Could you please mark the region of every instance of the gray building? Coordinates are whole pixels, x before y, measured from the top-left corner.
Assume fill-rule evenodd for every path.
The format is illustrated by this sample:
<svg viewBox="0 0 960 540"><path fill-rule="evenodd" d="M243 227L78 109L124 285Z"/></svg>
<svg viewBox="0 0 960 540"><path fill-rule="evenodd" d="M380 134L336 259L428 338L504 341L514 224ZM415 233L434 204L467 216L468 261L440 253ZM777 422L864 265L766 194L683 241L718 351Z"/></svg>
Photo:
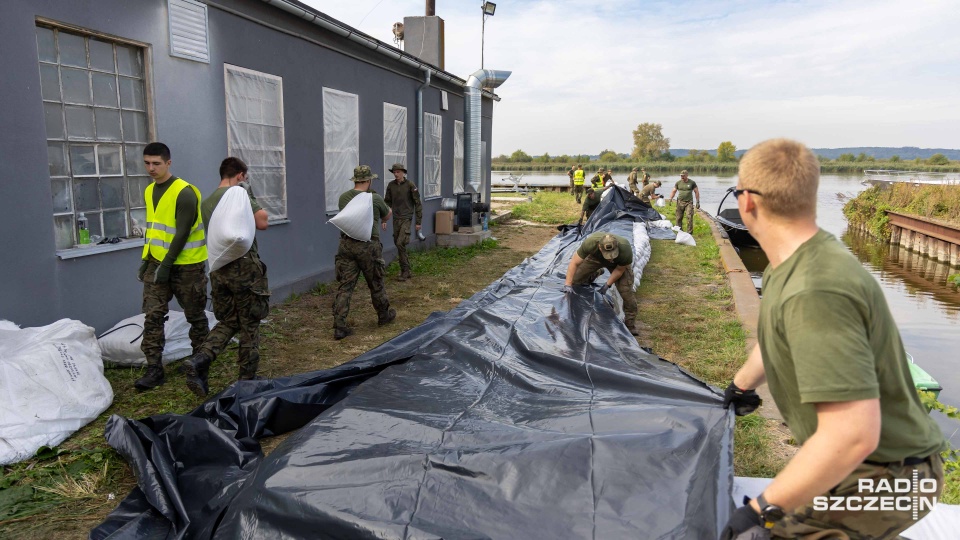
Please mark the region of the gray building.
<svg viewBox="0 0 960 540"><path fill-rule="evenodd" d="M487 199L494 94L427 63L291 0L5 0L0 8L0 68L0 156L7 178L0 183L4 256L0 260L0 318L35 327L62 318L75 318L101 330L141 310L141 284L135 279L144 240L137 235L146 215L142 191L149 182L140 155L145 144L158 139L172 148L172 173L196 185L206 195L218 185L218 165L225 156L238 155L250 164L253 188L272 219L270 228L258 234L262 259L269 265L274 302L333 277L333 261L340 233L328 220L336 210L338 194L353 186L349 179L355 164L370 164L380 176L373 188L383 194L390 163L403 161L423 194L425 246L434 245L433 217L444 197L473 189ZM120 239L117 243L78 248L77 223L82 212L92 235ZM480 97L476 132L464 125L470 91ZM464 155L477 164L480 179L465 181ZM382 238L388 261L396 251L389 234Z"/></svg>

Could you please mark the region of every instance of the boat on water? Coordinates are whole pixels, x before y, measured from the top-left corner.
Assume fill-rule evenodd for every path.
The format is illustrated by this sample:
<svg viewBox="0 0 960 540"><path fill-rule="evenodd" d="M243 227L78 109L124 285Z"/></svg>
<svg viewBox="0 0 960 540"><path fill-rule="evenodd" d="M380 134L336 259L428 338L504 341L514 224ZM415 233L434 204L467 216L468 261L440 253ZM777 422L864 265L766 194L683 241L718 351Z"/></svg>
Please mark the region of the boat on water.
<svg viewBox="0 0 960 540"><path fill-rule="evenodd" d="M733 244L738 247L754 247L759 248L759 244L743 223L737 207L729 208L723 208L724 203L731 194L733 194L735 187L731 187L727 189L726 193L718 206L717 213L713 218L718 224Z"/></svg>
<svg viewBox="0 0 960 540"><path fill-rule="evenodd" d="M938 400L942 387L938 381L914 362L913 356L908 352L906 353L911 376L917 389L931 392Z"/></svg>
<svg viewBox="0 0 960 540"><path fill-rule="evenodd" d="M886 170L881 169L873 170L863 170L864 178L860 184L872 186L875 185L887 186L895 183L908 183L916 186L927 185L955 185L960 184L960 175L953 173L927 172L914 171Z"/></svg>

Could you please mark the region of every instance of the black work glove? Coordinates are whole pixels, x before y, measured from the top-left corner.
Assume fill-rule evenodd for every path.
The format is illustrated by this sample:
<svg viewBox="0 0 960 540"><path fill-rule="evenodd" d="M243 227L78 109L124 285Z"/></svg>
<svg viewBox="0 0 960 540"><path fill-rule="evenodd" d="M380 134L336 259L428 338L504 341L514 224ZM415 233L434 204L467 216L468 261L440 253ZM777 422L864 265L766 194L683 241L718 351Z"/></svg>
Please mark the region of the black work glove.
<svg viewBox="0 0 960 540"><path fill-rule="evenodd" d="M732 540L736 539L745 540L758 540L770 538L769 531L765 529L761 516L748 504L737 509L730 517L726 525L719 536L720 540Z"/></svg>
<svg viewBox="0 0 960 540"><path fill-rule="evenodd" d="M566 294L568 293L572 293L573 291L573 287L570 285L564 285L561 290Z"/></svg>
<svg viewBox="0 0 960 540"><path fill-rule="evenodd" d="M143 282L144 275L146 272L149 262L143 259L138 271L137 277L138 281Z"/></svg>
<svg viewBox="0 0 960 540"><path fill-rule="evenodd" d="M700 209L700 205L699 201L695 204L696 209Z"/></svg>
<svg viewBox="0 0 960 540"><path fill-rule="evenodd" d="M743 416L752 413L762 404L762 400L754 390L740 390L732 381L724 392L723 408L727 409L733 403L736 416Z"/></svg>
<svg viewBox="0 0 960 540"><path fill-rule="evenodd" d="M158 267L155 273L153 283L158 284L165 283L169 282L170 276L170 267L162 264L158 266Z"/></svg>
<svg viewBox="0 0 960 540"><path fill-rule="evenodd" d="M604 284L599 290L599 293L602 295L606 294L606 293L609 289L610 286L608 284Z"/></svg>

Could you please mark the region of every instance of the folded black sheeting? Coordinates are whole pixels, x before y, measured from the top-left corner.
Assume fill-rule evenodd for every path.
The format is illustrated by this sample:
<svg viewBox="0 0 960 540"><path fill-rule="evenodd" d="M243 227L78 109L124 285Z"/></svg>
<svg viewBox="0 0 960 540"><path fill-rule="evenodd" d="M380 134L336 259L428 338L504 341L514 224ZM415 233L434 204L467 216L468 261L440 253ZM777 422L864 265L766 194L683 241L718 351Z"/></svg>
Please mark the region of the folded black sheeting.
<svg viewBox="0 0 960 540"><path fill-rule="evenodd" d="M434 313L421 325L336 368L268 381L237 383L186 416L160 415L137 421L113 416L107 424L107 440L134 468L139 484L106 521L92 531L90 538L699 538L714 538L731 511L732 459L732 416L722 408L719 394L673 365L641 349L620 320L613 303L590 287L579 287L569 296L560 292L566 267L582 236L603 229L633 240L633 222L660 219L655 211L619 188L606 197L581 232L570 228L550 241L542 250L448 313ZM304 426L264 459L257 440Z"/></svg>

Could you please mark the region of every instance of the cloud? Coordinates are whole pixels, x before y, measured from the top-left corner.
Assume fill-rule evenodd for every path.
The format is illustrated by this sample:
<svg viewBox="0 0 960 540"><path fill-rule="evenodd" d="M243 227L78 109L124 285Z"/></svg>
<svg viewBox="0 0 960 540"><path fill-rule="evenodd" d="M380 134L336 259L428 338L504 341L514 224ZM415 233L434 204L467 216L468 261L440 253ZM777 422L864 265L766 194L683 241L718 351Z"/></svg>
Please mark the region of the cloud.
<svg viewBox="0 0 960 540"><path fill-rule="evenodd" d="M792 136L812 146L902 146L959 147L956 131L960 113L955 101L960 80L960 12L951 1L910 2L902 0L774 1L747 0L723 2L697 0L665 2L559 0L502 2L486 24L485 67L514 71L510 79L497 91L503 100L495 107L493 153L509 153L520 147L531 154L594 153L606 147L628 153L632 144L630 131L642 122L660 123L676 148L713 148L726 139L744 149L770 136ZM479 68L481 18L478 2L437 1L438 14L445 19L447 70L464 78ZM390 43L390 25L408 15L422 15L424 2L360 0L349 2L310 0L306 2L352 26L367 16L359 29Z"/></svg>

